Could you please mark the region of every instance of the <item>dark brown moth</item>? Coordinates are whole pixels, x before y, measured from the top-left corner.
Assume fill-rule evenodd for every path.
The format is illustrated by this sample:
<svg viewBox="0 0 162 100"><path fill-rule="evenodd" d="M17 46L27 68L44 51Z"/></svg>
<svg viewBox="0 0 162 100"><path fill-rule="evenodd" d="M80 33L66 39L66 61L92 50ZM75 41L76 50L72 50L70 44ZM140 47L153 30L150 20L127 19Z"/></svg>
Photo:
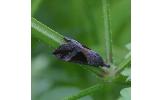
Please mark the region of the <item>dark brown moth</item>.
<svg viewBox="0 0 162 100"><path fill-rule="evenodd" d="M76 63L88 65L97 67L100 66L105 67L109 67L111 66L105 63L104 62L101 56L97 53L90 49L84 45L83 45L77 41L73 39L67 38L67 37L63 39L67 42L66 43L61 45L56 49L54 50L53 54L58 58L64 61Z"/></svg>

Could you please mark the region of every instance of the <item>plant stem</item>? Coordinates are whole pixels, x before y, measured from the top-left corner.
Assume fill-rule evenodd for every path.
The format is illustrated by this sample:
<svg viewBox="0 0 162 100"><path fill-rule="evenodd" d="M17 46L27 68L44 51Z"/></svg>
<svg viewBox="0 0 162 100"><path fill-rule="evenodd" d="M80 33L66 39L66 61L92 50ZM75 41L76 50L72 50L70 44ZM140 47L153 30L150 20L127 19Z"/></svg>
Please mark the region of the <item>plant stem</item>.
<svg viewBox="0 0 162 100"><path fill-rule="evenodd" d="M34 32L32 32L32 36L36 37L37 38L42 40L47 43L51 46L55 46L54 43L59 43L60 44L64 43L64 36L61 35L57 32L51 29L45 25L38 21L34 18L32 18L31 23L32 28Z"/></svg>
<svg viewBox="0 0 162 100"><path fill-rule="evenodd" d="M113 63L112 46L111 31L110 28L111 30L110 25L110 3L109 5L110 1L110 0L109 1L108 3L107 0L102 0L103 15L104 17L104 33L105 37L104 35L105 39L105 43L106 57L106 62L109 63Z"/></svg>
<svg viewBox="0 0 162 100"><path fill-rule="evenodd" d="M64 38L64 36L53 30L48 27L35 19L36 18L32 18L32 36L37 38L39 41L39 39L48 44L49 46L56 47L56 45L58 44L62 44L65 43ZM93 73L97 76L102 77L103 70L99 69L101 68L90 67L86 66L88 67L83 68ZM54 43L58 43L56 44Z"/></svg>
<svg viewBox="0 0 162 100"><path fill-rule="evenodd" d="M82 90L78 93L68 97L64 97L66 98L63 100L76 100L80 98L93 93L99 90L103 89L103 88L105 84L103 82L102 84L98 84L83 90Z"/></svg>
<svg viewBox="0 0 162 100"><path fill-rule="evenodd" d="M127 67L127 65L131 63L131 55L128 55L130 56L125 59L124 60L124 61L120 63L118 69L116 70L116 74L120 73L123 69L124 70L125 67Z"/></svg>
<svg viewBox="0 0 162 100"><path fill-rule="evenodd" d="M94 74L98 77L97 78L103 79L101 78L104 78L105 71L101 68L91 67L83 67L84 69L90 72L96 73Z"/></svg>

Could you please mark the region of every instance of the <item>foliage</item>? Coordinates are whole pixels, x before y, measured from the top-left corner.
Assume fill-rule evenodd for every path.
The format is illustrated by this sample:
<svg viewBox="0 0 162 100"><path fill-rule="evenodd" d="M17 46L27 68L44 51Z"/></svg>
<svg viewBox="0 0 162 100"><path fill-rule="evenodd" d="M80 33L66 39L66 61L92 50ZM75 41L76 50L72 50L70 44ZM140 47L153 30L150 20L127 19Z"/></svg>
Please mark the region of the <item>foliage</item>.
<svg viewBox="0 0 162 100"><path fill-rule="evenodd" d="M121 73L123 76L127 76L127 81L131 81L131 73L130 68L128 68L124 69Z"/></svg>
<svg viewBox="0 0 162 100"><path fill-rule="evenodd" d="M117 100L131 100L131 88L129 87L130 88L125 88L121 90L120 95L121 93L121 97Z"/></svg>
<svg viewBox="0 0 162 100"><path fill-rule="evenodd" d="M96 72L92 71L90 66L80 65L61 61L52 56L52 52L59 44L65 42L62 40L63 36L71 37L81 42L102 55L103 58L107 59L105 53L105 30L103 10L103 2L100 0L32 0L32 19L32 100L56 100L68 98L72 98L76 99L82 97L80 100L114 100L118 99L123 100L130 100L130 88L126 88L131 86L130 81L124 81L130 78L130 61L131 63L130 53L130 0L114 0L108 1L110 9L109 16L110 14L110 21L106 24L110 24L111 28L112 38L112 44L113 66L115 66L108 71L115 77L108 77L106 82L101 78L95 76ZM89 68L90 72L86 69ZM102 86L104 82L104 87ZM116 70L112 69L115 68Z"/></svg>

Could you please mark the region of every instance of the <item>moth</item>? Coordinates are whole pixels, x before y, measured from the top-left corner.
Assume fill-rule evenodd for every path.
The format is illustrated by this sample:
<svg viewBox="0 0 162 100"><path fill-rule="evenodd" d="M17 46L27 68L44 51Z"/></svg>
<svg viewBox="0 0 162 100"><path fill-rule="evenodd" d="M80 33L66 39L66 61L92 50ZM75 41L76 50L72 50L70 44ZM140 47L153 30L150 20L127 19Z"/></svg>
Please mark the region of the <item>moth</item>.
<svg viewBox="0 0 162 100"><path fill-rule="evenodd" d="M65 37L64 39L66 42L66 43L61 45L57 48L54 50L53 55L55 55L57 58L67 62L71 62L81 64L93 66L98 67L98 66L105 67L110 67L110 65L106 64L103 60L101 56L97 53L84 45L83 45L77 41L76 40Z"/></svg>

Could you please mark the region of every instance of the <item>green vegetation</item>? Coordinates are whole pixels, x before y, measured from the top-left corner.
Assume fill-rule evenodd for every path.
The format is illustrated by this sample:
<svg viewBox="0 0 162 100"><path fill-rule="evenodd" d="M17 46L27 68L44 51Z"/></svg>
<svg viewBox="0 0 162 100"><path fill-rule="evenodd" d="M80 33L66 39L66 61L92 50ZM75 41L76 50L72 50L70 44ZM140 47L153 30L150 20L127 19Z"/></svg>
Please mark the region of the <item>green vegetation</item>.
<svg viewBox="0 0 162 100"><path fill-rule="evenodd" d="M73 0L33 0L32 3L32 54L32 100L74 100L78 99L83 100L130 100L131 75L130 70L131 59L130 38L130 0L120 0L122 1L114 0ZM111 68L109 69L95 68L88 66L70 63L61 61L52 56L52 52L58 45L66 42L62 39L65 36L73 38L89 47L100 54L107 62L111 64ZM100 75L105 76L100 78Z"/></svg>

